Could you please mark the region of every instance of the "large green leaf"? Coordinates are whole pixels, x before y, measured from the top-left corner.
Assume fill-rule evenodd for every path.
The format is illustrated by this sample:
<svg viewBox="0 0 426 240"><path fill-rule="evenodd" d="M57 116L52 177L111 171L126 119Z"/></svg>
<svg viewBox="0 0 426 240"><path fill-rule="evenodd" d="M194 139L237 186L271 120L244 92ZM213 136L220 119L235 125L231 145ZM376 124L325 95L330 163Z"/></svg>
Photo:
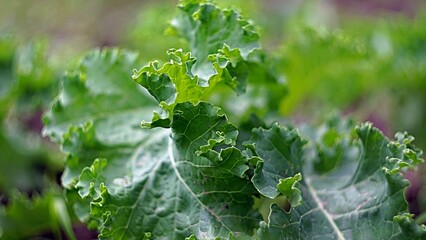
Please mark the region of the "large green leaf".
<svg viewBox="0 0 426 240"><path fill-rule="evenodd" d="M290 177L300 170L304 177L297 186L300 190L302 197L302 202L300 206L292 207L288 213L277 205L271 205L271 212L267 221L262 223L258 233L261 239L274 239L285 238L294 239L309 238L332 239L368 239L372 238L389 239L423 239L426 235L426 228L415 224L407 213L407 204L404 198L404 190L408 183L399 172L403 169L414 166L420 162L420 152L412 148L410 136L398 135L395 142L390 141L369 124L365 124L355 129L356 137L352 136L350 127L345 134L336 127L327 131L320 130L320 142L329 142L333 146L340 149L339 156L334 168L325 173L314 168L315 161L320 161L320 156L325 149L315 144L315 140L311 139L310 145L303 158L292 148L298 141L296 137L292 142L288 142L289 129L275 127L270 130L257 130L252 140L252 145L256 146L255 152L264 159L271 158L275 161L265 161L264 165L258 165L267 175L265 181L271 189L276 173L283 178ZM274 166L282 172L271 172ZM286 166L285 173L278 163ZM252 178L256 185L256 177Z"/></svg>
<svg viewBox="0 0 426 240"><path fill-rule="evenodd" d="M129 64L119 59L128 59L130 55L114 50L104 52L96 52L85 59L79 72L65 77L59 99L45 118L46 127L45 131L62 144L62 149L68 153L66 167L63 177L63 183L70 193L77 191L81 198L73 204L80 219L99 229L101 237L118 239L139 238L149 234L159 238L183 238L195 233L197 237L206 238L253 235L260 216L252 211L252 195L256 192L245 173L248 168L246 164L247 160L238 149L230 146L219 151L213 150L214 146L221 144L234 144L238 133L235 126L227 122L226 117L218 113L219 109L208 103L195 104L187 102L174 103L169 129L139 129L139 121L152 112L152 98L145 95L131 79L126 83L125 72ZM157 100L163 96L151 92ZM110 59L120 53L121 58ZM183 82L182 92L187 83Z"/></svg>
<svg viewBox="0 0 426 240"><path fill-rule="evenodd" d="M79 155L69 154L67 161L67 167L63 176L63 183L66 187L70 187L79 175L83 168L91 165L96 156L103 156L98 152L91 153L80 146L95 139L97 144L104 146L107 150L110 146L133 146L142 141L147 134L140 131L139 124L144 115L150 114L155 107L154 101L135 84L130 77L133 65L137 63L137 55L133 53L116 49L98 50L84 58L78 71L66 74L62 82L62 88L57 100L53 103L52 108L44 117L44 134L50 135L53 139L62 144L65 151L75 153L83 149L85 155L89 155L94 158L83 158L79 160ZM86 133L85 137L86 141L76 142L75 133L82 130L77 126L93 126L91 135Z"/></svg>
<svg viewBox="0 0 426 240"><path fill-rule="evenodd" d="M112 139L127 142L141 137L134 135L129 135L133 129L138 127L142 116L150 112L149 107L155 106L154 101L145 95L145 97L142 90L132 80L130 76L134 66L137 64L137 54L123 50L113 49L108 49L104 50L97 50L90 54L82 60L79 71L71 72L66 74L63 79L60 94L54 102L50 111L44 117L45 128L44 129L44 134L53 136L56 140L61 141L63 133L67 132L70 125L82 125L87 121L91 120L96 125L101 125L108 126L108 132L100 132L95 134L102 134L102 140L107 142ZM129 124L124 125L114 124L124 121L125 119ZM117 128L122 126L126 129Z"/></svg>
<svg viewBox="0 0 426 240"><path fill-rule="evenodd" d="M232 143L235 139L236 128L226 121L226 117L217 114L218 109L207 103L201 103L195 106L190 103L177 104L173 118L172 131L159 129L138 130L150 133L137 146L128 144L101 145L94 134L94 126L90 124L80 128L72 128L65 141L64 148L72 156L67 163L67 169L72 170L74 164L80 166L93 160L92 165L83 169L75 185L84 201L75 206L87 203L87 199L91 199L91 216L87 216L87 212L80 213L83 220L99 223L100 237L118 239L141 238L148 233L157 238L181 239L194 233L200 238L226 237L230 234L237 236L248 236L252 234L260 219L251 209L252 195L256 192L248 179L237 177L242 170L234 171L234 166L243 165L244 161L237 162L232 158L226 158L220 162L213 162L195 153L202 147L211 144L206 140L218 138L217 142L222 141ZM95 156L100 157L93 161Z"/></svg>
<svg viewBox="0 0 426 240"><path fill-rule="evenodd" d="M144 130L150 131L152 135L134 151L134 155L126 160L116 164L114 158L108 159L101 164L102 160L96 161L92 167L84 169L79 182L80 191L90 190L91 184L95 186L92 192L92 215L101 219L103 223L100 228L102 238L124 239L133 238L141 238L150 233L154 238L175 239L182 239L193 234L200 239L212 239L219 236L226 238L230 235L240 237L252 235L260 219L258 215L251 208L253 201L251 197L255 190L248 179L239 177L227 166L235 166L234 158L228 158L219 163L215 163L195 153L203 146L209 144L207 139L214 139L218 132L223 132L225 136L230 136L235 139L235 128L227 122L225 117L217 114L218 109L207 103L200 103L196 106L189 102L176 105L172 125L172 133L168 130ZM123 172L122 176L117 176L116 172Z"/></svg>

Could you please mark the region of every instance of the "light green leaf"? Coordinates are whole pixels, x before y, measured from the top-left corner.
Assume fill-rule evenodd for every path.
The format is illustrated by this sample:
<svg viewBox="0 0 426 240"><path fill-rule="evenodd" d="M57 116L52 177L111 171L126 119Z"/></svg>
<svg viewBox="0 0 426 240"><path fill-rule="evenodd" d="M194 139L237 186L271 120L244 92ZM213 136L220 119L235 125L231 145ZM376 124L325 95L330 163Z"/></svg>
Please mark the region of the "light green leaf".
<svg viewBox="0 0 426 240"><path fill-rule="evenodd" d="M107 157L116 164L120 165L120 160L130 158L135 147L143 141L148 134L138 127L144 116L150 114L155 107L154 101L133 81L130 75L134 65L137 61L137 54L117 49L96 50L84 58L79 69L75 72L69 73L64 77L59 95L53 104L51 110L44 116L44 134L49 134L51 138L62 145L62 150L67 153L66 167L62 176L62 184L72 192L77 183L84 186L85 181L77 182L81 174L83 180L89 177L85 176L91 172L86 169L91 167L95 159ZM92 227L97 225L96 220L89 218L89 193L93 193L96 189L94 185L89 191L79 190L82 199L76 198L72 201L78 217L82 220L89 222ZM112 173L121 176L122 172L109 169Z"/></svg>
<svg viewBox="0 0 426 240"><path fill-rule="evenodd" d="M223 69L229 64L235 67L240 58L247 60L249 54L255 50L260 48L259 40L259 36L250 23L233 10L222 10L212 4L191 1L182 3L179 7L179 12L176 18L171 21L171 30L180 36L184 37L189 43L189 48L197 60L192 71L201 78L208 80L218 69L213 67L209 61L208 55L220 53L216 56L215 65L221 65Z"/></svg>
<svg viewBox="0 0 426 240"><path fill-rule="evenodd" d="M148 127L158 127L156 126L166 127L170 123L169 119L173 111L174 106L178 103L182 103L187 101L195 103L208 98L216 85L229 81L233 81L230 76L221 76L212 78L210 82L206 85L199 77L191 72L192 67L197 60L192 57L190 53L185 53L181 50L170 49L168 53L170 61L166 63L159 69L157 62L152 62L138 71L135 70L133 77L137 82L147 89L150 94L158 101L164 110L162 114L156 113L151 123L143 124Z"/></svg>
<svg viewBox="0 0 426 240"><path fill-rule="evenodd" d="M138 71L135 71L133 77L137 82L147 89L154 98L160 103L165 102L167 106L188 101L195 102L200 101L205 93L209 88L201 86L198 81L199 78L191 73L191 68L196 60L191 55L191 53L185 53L181 50L172 49L167 52L171 61L166 63L160 68L158 69L157 62L152 62Z"/></svg>
<svg viewBox="0 0 426 240"><path fill-rule="evenodd" d="M164 112L156 113L151 123L144 123L144 127L164 127L168 125L171 112L175 103L187 101L195 103L201 100L209 100L214 103L218 103L239 119L251 108L256 109L260 113L264 113L265 105L269 105L274 109L278 109L279 102L275 101L286 94L286 85L282 78L274 73L272 61L261 51L257 33L253 25L233 10L222 10L210 3L200 3L200 1L187 1L181 2L178 15L172 22L170 31L186 39L189 43L190 54L180 50L170 49L168 53L170 61L160 67L156 61L152 62L139 70L135 70L133 78L150 92L162 105ZM247 97L238 99L235 95L223 88L224 84L239 94L248 91ZM247 81L251 81L257 86L247 87ZM228 103L238 102L237 106Z"/></svg>
<svg viewBox="0 0 426 240"><path fill-rule="evenodd" d="M302 198L300 190L295 187L296 183L300 182L302 179L302 175L299 173L293 177L289 177L284 179L280 179L279 184L278 182L277 187L278 191L284 195L293 208L298 206L301 204Z"/></svg>
<svg viewBox="0 0 426 240"><path fill-rule="evenodd" d="M44 135L49 135L55 140L59 142L63 141L63 134L67 132L70 125L77 125L81 126L89 120L95 125L110 126L105 129L105 132L97 132L93 134L99 135L102 142L106 144L111 141L124 143L138 141L142 136L133 130L138 128L143 116L151 112L155 107L154 101L143 92L132 80L130 76L134 65L137 64L137 55L131 52L115 49L108 49L104 50L96 50L83 59L79 70L75 72L67 73L63 79L60 94L54 102L50 111L46 113L43 120L45 126L43 131ZM118 124L125 120L129 124Z"/></svg>

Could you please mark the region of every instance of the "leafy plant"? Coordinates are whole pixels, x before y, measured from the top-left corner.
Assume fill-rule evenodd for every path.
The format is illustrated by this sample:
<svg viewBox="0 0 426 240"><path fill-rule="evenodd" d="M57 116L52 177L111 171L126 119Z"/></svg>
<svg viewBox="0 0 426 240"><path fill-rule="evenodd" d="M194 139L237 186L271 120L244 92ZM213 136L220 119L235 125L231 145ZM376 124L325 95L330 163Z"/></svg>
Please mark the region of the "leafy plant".
<svg viewBox="0 0 426 240"><path fill-rule="evenodd" d="M274 69L274 61L261 50L259 36L251 23L232 10L222 10L209 2L181 0L177 17L172 21L171 31L188 41L189 53L179 49L170 49L167 53L170 60L162 65L155 61L133 72L133 82L128 73L141 63L136 53L117 49L96 50L83 59L78 69L65 75L58 96L44 118L44 134L59 144L67 156L62 182L67 192L68 199L80 220L99 230L99 237L107 239L213 239L217 238L242 239L250 238L269 239L333 238L342 239L423 239L426 235L426 227L415 223L408 212L403 190L409 185L400 173L422 162L420 150L413 146L414 138L404 133L397 133L392 141L369 123L356 126L349 120L331 118L323 126L299 128L269 122L276 114L278 101L286 92L286 86ZM249 115L246 111L255 111L265 122ZM259 209L270 202L274 202L265 213Z"/></svg>

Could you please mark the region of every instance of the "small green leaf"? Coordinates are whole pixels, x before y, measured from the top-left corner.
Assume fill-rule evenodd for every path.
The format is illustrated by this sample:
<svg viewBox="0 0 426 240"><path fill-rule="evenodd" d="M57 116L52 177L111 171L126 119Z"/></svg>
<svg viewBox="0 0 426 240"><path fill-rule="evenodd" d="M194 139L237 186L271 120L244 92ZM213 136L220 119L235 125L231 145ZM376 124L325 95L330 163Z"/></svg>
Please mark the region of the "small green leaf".
<svg viewBox="0 0 426 240"><path fill-rule="evenodd" d="M300 137L297 129L292 129L275 124L269 129L254 129L250 140L245 144L250 148L252 148L256 155L263 159L257 163L252 181L254 185L262 195L270 198L274 198L278 196L279 192L276 186L281 179L296 175L297 173L301 172L303 164L302 149L304 142Z"/></svg>
<svg viewBox="0 0 426 240"><path fill-rule="evenodd" d="M253 26L236 12L232 10L222 10L212 4L208 3L200 4L199 1L183 2L179 7L179 14L171 23L174 32L183 37L189 42L189 48L197 60L192 71L201 78L207 80L220 68L225 68L229 63L223 63L219 59L223 57L225 62L229 62L235 66L236 62L235 60L241 58L247 61L249 54L260 48L259 37ZM208 59L209 54L217 54L220 50L226 48L216 58L214 62L218 65L214 68ZM234 55L232 58L228 58L230 54L231 50L235 50L238 55Z"/></svg>
<svg viewBox="0 0 426 240"><path fill-rule="evenodd" d="M284 179L280 179L279 184L278 182L277 187L278 191L284 195L293 208L298 206L301 204L302 200L301 192L300 191L295 185L302 180L302 175L299 173L293 177L289 177Z"/></svg>

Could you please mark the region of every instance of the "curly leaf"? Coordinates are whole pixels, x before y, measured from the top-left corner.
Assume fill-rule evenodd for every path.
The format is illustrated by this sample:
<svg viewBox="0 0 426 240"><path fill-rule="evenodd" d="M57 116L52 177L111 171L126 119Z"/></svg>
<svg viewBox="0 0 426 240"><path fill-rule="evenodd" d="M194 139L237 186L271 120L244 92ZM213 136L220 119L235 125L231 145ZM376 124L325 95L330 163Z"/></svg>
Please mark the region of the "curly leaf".
<svg viewBox="0 0 426 240"><path fill-rule="evenodd" d="M286 92L286 86L283 80L271 66L271 60L260 50L259 37L252 24L239 15L235 10L223 10L212 4L201 1L181 1L178 15L172 22L170 31L188 40L191 54L178 50L172 49L168 51L170 61L159 67L156 61L150 63L146 66L139 70L135 70L133 77L136 81L147 89L161 105L165 111L155 114L151 123L143 123L147 127L167 127L170 123L171 111L176 103L187 101L195 103L202 100L212 100L216 103L220 102L225 109L231 109L232 113L238 117L244 116L249 108L254 108L262 112L266 103L276 110L279 103L275 100L282 97ZM220 89L220 85L226 85L240 94L247 90L250 94L245 98L238 98L231 94L223 94L226 90ZM258 84L254 87L247 87L247 80ZM233 104L229 102L238 102L237 109Z"/></svg>
<svg viewBox="0 0 426 240"><path fill-rule="evenodd" d="M97 50L87 55L82 61L78 71L67 73L63 79L59 95L54 102L49 112L45 113L43 132L62 145L62 150L67 153L66 166L62 178L62 185L71 192L77 186L85 185L84 181L78 182L81 174L83 179L87 179L89 171L86 169L91 167L95 159L106 157L118 161L131 156L135 146L143 142L148 134L138 127L143 116L151 113L155 106L154 102L130 77L133 66L137 61L137 54L117 49L107 49L103 50ZM89 204L88 195L95 190L94 186L89 190L80 189L79 194L84 199L75 198L72 202L80 219L89 222L95 222L90 219L87 204ZM121 172L112 170L113 174L122 174Z"/></svg>
<svg viewBox="0 0 426 240"><path fill-rule="evenodd" d="M262 195L273 199L279 195L279 191L276 187L280 180L295 175L301 171L303 166L302 155L302 147L304 143L300 138L297 129L292 129L284 127L280 127L278 124L274 124L271 129L254 129L250 140L245 144L250 148L262 159L257 163L254 175L252 181L254 185Z"/></svg>
<svg viewBox="0 0 426 240"><path fill-rule="evenodd" d="M195 103L208 98L209 94L217 84L233 80L230 76L217 77L207 85L203 83L203 80L191 72L192 67L196 61L196 59L192 57L190 53L185 53L181 50L170 49L168 53L170 61L166 63L159 69L157 62L152 62L138 71L136 69L134 72L133 78L142 86L146 88L151 95L158 101L164 110L162 114L156 113L154 116L151 123L145 123L144 125L148 127L166 127L170 122L170 117L173 111L174 106L178 103L182 103L187 101Z"/></svg>
<svg viewBox="0 0 426 240"><path fill-rule="evenodd" d="M180 5L178 15L171 23L171 31L184 38L189 42L189 48L197 60L193 68L193 72L202 78L207 80L212 76L216 74L216 71L220 72L219 68L225 69L228 64L235 67L238 61L247 60L249 54L255 50L260 48L259 40L259 36L252 25L246 20L241 17L238 13L232 10L222 10L212 4L189 1ZM208 56L211 54L217 54L216 58L211 56L215 66L213 67Z"/></svg>
<svg viewBox="0 0 426 240"><path fill-rule="evenodd" d="M317 237L333 239L363 239L372 237L383 239L423 239L426 235L426 228L416 225L413 221L406 218L407 204L404 198L404 190L408 183L399 172L389 171L398 167L398 163L391 159L398 158L412 166L412 162L404 161L401 157L405 151L397 151L392 147L395 143L390 141L383 136L381 132L374 128L369 123L356 128L356 139L352 141L351 146L346 147L336 167L326 175L317 172L312 166L314 159L307 157L310 161L302 167L303 180L297 185L302 194L303 201L301 205L287 212L276 205L272 205L268 223L262 223L258 233L261 239L290 238L310 238ZM277 133L272 136L265 136L267 140L277 143L284 140ZM318 157L318 151L311 147L307 153ZM284 158L279 159L296 168L299 168ZM409 229L417 229L416 232L408 232ZM402 149L406 147L411 148L407 144Z"/></svg>
<svg viewBox="0 0 426 240"><path fill-rule="evenodd" d="M205 139L214 139L219 132L234 142L236 127L229 124L224 116L217 113L218 109L210 104L202 103L195 105L186 102L175 106L171 131L166 129L144 130L150 132L145 141L136 146L109 146L108 151L97 144L96 138L89 133L94 131L92 125L87 126L88 129L77 131L75 137L86 138L79 141L84 143L80 152L70 151L82 159L94 159L84 154L97 151L105 160L99 159L94 161L92 166L83 169L76 185L81 196L91 198L91 218L98 219L101 238L125 239L130 238L142 238L148 233L157 238L179 239L189 236L193 233L200 239L232 236L250 236L260 220L258 215L251 210L252 200L250 196L256 192L248 179L238 177L234 172L235 163L227 163L234 158L223 159L224 164L217 164L196 153L199 148L210 143Z"/></svg>
<svg viewBox="0 0 426 240"><path fill-rule="evenodd" d="M299 173L293 177L289 177L284 179L280 179L279 183L277 184L277 188L279 192L283 194L288 200L292 207L296 207L300 205L302 200L301 194L300 190L295 187L296 183L300 182L302 179L302 175Z"/></svg>
<svg viewBox="0 0 426 240"><path fill-rule="evenodd" d="M189 102L175 103L170 120L170 129L140 129L135 121L147 115L146 111L152 111L151 98L143 94L132 81L127 82L124 77L128 64L124 61L111 59L113 52L108 52L102 57L90 55L85 60L91 63L81 66L80 73L65 78L58 102L53 105L53 109L46 117L46 131L61 142L63 151L67 153L66 168L62 179L80 219L99 230L101 238L125 239L146 237L176 239L188 237L193 234L200 239L232 236L241 237L253 235L261 217L251 207L253 203L252 195L256 192L245 173L248 170L246 157L234 146L238 133L237 128L228 122L224 115L219 114L219 109L208 103L201 102L196 105ZM103 107L92 107L104 100ZM111 86L120 80L123 84ZM215 147L228 145L220 150ZM104 67L94 67L109 63ZM56 138L62 133L61 138Z"/></svg>
<svg viewBox="0 0 426 240"><path fill-rule="evenodd" d="M109 126L107 131L94 134L99 134L103 142L107 143L111 141L134 142L142 137L133 130L139 127L141 117L155 109L155 105L151 98L145 96L142 90L132 80L130 76L132 70L137 61L137 55L131 52L115 49L107 49L105 50L96 50L83 59L79 70L65 75L63 79L59 95L53 104L49 112L46 113L43 119L44 123L44 127L43 134L51 136L55 141L60 142L64 141L62 135L67 132L70 125L82 125L88 121L93 121L93 125L100 125ZM123 121L127 121L128 124L118 124Z"/></svg>

